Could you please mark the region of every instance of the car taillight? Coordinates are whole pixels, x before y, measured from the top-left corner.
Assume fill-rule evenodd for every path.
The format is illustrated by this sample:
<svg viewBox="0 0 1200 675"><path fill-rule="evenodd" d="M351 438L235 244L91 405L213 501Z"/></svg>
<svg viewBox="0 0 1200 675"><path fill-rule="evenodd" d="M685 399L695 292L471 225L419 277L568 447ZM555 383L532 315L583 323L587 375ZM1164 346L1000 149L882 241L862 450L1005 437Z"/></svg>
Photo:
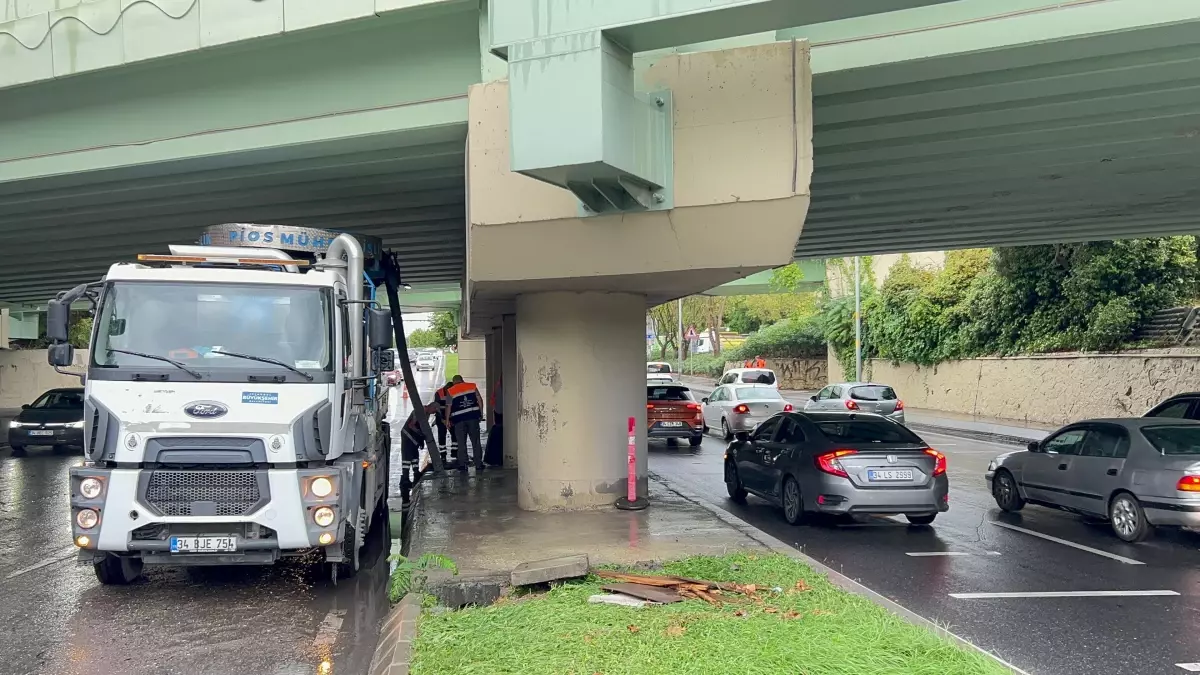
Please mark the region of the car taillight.
<svg viewBox="0 0 1200 675"><path fill-rule="evenodd" d="M1200 492L1200 476L1192 475L1184 475L1177 483L1176 489L1179 491L1192 492Z"/></svg>
<svg viewBox="0 0 1200 675"><path fill-rule="evenodd" d="M698 411L702 408L698 403L687 403L685 407L689 410Z"/></svg>
<svg viewBox="0 0 1200 675"><path fill-rule="evenodd" d="M937 476L946 473L947 469L947 459L945 455L931 448L928 448L923 451L929 455L935 458L935 465L932 476Z"/></svg>
<svg viewBox="0 0 1200 675"><path fill-rule="evenodd" d="M837 450L817 456L815 459L818 469L826 473L837 476L848 478L848 474L841 464L839 458L857 453L857 450Z"/></svg>
<svg viewBox="0 0 1200 675"><path fill-rule="evenodd" d="M784 412L789 412L793 411L793 407L790 403L785 405L783 409Z"/></svg>
<svg viewBox="0 0 1200 675"><path fill-rule="evenodd" d="M896 403L895 410L900 411L904 409L904 405L902 400L897 400Z"/></svg>
<svg viewBox="0 0 1200 675"><path fill-rule="evenodd" d="M743 404L738 404L733 410L734 413L741 414L745 414L749 413L749 409L747 405Z"/></svg>
<svg viewBox="0 0 1200 675"><path fill-rule="evenodd" d="M653 410L655 407L656 406L652 403L648 403L647 406L647 410Z"/></svg>
<svg viewBox="0 0 1200 675"><path fill-rule="evenodd" d="M849 410L858 410L859 406L854 400L847 399L845 402L845 407Z"/></svg>

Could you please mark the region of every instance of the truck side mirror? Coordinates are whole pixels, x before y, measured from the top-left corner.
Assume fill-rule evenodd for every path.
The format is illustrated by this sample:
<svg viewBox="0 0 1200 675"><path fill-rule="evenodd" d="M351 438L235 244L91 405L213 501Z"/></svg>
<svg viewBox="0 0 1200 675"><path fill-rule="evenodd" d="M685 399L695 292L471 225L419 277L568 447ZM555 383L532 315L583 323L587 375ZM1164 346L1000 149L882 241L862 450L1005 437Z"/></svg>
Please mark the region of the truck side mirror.
<svg viewBox="0 0 1200 675"><path fill-rule="evenodd" d="M383 373L396 370L396 363L395 354L390 349L372 350L372 357L373 371L377 373Z"/></svg>
<svg viewBox="0 0 1200 675"><path fill-rule="evenodd" d="M57 300L50 300L47 309L47 336L53 343L64 343L68 341L70 310L70 304Z"/></svg>
<svg viewBox="0 0 1200 675"><path fill-rule="evenodd" d="M74 359L74 347L66 342L56 342L48 346L47 356L49 364L56 367L67 367L73 365Z"/></svg>
<svg viewBox="0 0 1200 675"><path fill-rule="evenodd" d="M390 310L371 307L368 310L368 340L370 349L382 349L391 348L393 341L393 331Z"/></svg>

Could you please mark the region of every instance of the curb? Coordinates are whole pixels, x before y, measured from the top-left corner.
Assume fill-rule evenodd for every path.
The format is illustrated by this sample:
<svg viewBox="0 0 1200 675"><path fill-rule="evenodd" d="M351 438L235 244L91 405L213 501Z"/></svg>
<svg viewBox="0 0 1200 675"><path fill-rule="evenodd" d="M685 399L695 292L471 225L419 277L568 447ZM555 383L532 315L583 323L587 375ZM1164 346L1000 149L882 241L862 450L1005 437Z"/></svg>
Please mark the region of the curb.
<svg viewBox="0 0 1200 675"><path fill-rule="evenodd" d="M375 653L368 671L369 675L408 675L412 656L412 642L417 633L417 623L422 607L422 595L415 593L409 593L393 608L385 621Z"/></svg>
<svg viewBox="0 0 1200 675"><path fill-rule="evenodd" d="M1017 675L1031 675L1025 671L1009 663L997 655L954 633L944 626L938 624L910 610L855 580L837 571L781 540L757 528L728 512L694 495L683 492L652 472L649 476L665 489L690 502L705 509L727 524L774 552L799 560L825 576L834 585L848 592L870 600L910 623L924 627L938 635L962 646L982 653Z"/></svg>
<svg viewBox="0 0 1200 675"><path fill-rule="evenodd" d="M1031 442L1040 439L973 430L968 430L952 427L921 423L910 422L906 425L911 429L974 439L1001 444L1025 447Z"/></svg>

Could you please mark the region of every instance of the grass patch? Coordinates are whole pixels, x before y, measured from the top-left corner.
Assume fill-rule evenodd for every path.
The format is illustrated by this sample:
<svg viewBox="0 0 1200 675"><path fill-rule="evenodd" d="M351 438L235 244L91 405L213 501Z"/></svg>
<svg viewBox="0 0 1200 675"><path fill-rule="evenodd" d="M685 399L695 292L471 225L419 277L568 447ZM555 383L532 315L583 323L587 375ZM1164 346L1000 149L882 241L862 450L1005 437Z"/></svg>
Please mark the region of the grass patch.
<svg viewBox="0 0 1200 675"><path fill-rule="evenodd" d="M459 374L459 354L447 350L444 353L445 365L444 363L445 375L445 379L448 381L452 379L455 375Z"/></svg>
<svg viewBox="0 0 1200 675"><path fill-rule="evenodd" d="M989 675L1009 672L985 655L965 649L898 618L868 600L840 590L801 563L782 555L739 554L720 557L699 556L664 565L662 573L706 580L758 585L763 603L729 602L718 608L697 599L640 609L587 604L587 597L601 592L602 581L594 576L514 600L504 600L492 606L422 616L412 670L415 675L484 674L559 675L756 674L851 675L877 674L914 675Z"/></svg>

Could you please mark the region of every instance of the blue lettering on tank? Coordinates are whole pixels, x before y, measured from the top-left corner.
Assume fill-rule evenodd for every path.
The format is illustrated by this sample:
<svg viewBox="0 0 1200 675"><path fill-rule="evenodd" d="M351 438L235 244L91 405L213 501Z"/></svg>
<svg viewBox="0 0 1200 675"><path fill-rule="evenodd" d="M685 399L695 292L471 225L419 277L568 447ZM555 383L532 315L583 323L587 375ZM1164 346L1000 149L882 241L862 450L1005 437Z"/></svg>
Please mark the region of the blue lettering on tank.
<svg viewBox="0 0 1200 675"><path fill-rule="evenodd" d="M300 246L307 246L309 242L309 237L305 234L299 234L297 237L297 244Z"/></svg>
<svg viewBox="0 0 1200 675"><path fill-rule="evenodd" d="M230 243L231 242L235 241L240 237L240 233L236 231L232 231L228 233Z"/></svg>
<svg viewBox="0 0 1200 675"><path fill-rule="evenodd" d="M274 233L268 231L263 234L263 241L267 243L273 242L274 238Z"/></svg>
<svg viewBox="0 0 1200 675"><path fill-rule="evenodd" d="M291 233L285 233L281 233L280 239L283 245L293 245L295 241L295 235Z"/></svg>
<svg viewBox="0 0 1200 675"><path fill-rule="evenodd" d="M250 231L247 237L248 241L253 242L257 242L260 238L260 233L257 231Z"/></svg>

